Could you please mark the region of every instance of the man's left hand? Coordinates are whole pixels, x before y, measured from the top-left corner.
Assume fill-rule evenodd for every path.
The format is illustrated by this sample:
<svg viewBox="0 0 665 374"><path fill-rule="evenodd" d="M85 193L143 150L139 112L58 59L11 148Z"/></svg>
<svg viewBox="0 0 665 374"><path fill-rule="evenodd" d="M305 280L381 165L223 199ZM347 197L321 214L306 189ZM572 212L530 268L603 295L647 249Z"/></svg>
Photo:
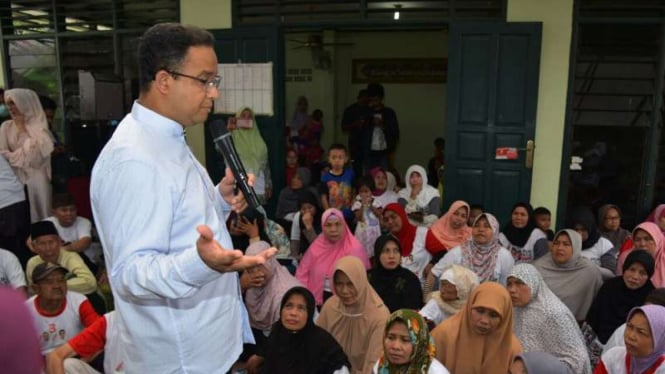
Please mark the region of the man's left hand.
<svg viewBox="0 0 665 374"><path fill-rule="evenodd" d="M234 193L235 185L235 180L230 168L226 167L225 170L225 175L219 184L219 191L224 200L228 203L235 212L242 212L247 207L247 203L240 189L237 194ZM255 178L254 174L248 173L248 184L252 187L254 184Z"/></svg>

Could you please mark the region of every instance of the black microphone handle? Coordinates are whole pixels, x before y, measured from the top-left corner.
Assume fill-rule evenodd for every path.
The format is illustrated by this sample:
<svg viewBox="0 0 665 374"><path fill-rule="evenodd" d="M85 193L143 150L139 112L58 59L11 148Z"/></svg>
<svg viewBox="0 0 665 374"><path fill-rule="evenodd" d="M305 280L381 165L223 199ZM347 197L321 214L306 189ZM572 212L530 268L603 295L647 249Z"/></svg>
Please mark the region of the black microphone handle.
<svg viewBox="0 0 665 374"><path fill-rule="evenodd" d="M231 133L226 133L214 139L217 150L221 153L227 166L231 169L237 186L243 194L248 206L255 209L261 205L256 194L252 186L249 185L247 173L237 153Z"/></svg>

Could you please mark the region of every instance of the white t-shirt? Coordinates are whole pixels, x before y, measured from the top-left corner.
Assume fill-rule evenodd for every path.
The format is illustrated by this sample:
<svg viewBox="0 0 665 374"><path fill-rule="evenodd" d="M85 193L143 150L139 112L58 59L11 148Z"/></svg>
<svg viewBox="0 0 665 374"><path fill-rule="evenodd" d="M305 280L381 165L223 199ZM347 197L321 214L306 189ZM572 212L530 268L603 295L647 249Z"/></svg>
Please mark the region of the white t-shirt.
<svg viewBox="0 0 665 374"><path fill-rule="evenodd" d="M582 250L581 255L587 258L592 262L598 266L601 266L600 258L605 254L614 248L614 245L607 239L601 236L598 241L591 247L587 249Z"/></svg>
<svg viewBox="0 0 665 374"><path fill-rule="evenodd" d="M78 216L72 225L68 227L64 227L60 225L56 217L52 216L45 219L45 220L53 222L61 238L65 242L73 242L85 237L91 237L91 222L87 219L83 217Z"/></svg>
<svg viewBox="0 0 665 374"><path fill-rule="evenodd" d="M498 253L498 257L496 263L494 273L491 280L502 284L506 285L507 281L507 277L515 262L510 252L506 248L501 248ZM462 265L462 260L461 247L457 246L448 252L431 270L432 274L438 279L446 267L453 264Z"/></svg>
<svg viewBox="0 0 665 374"><path fill-rule="evenodd" d="M443 321L452 316L452 315L447 313L439 307L438 303L435 300L431 299L426 304L419 312L422 316L435 323L435 325L439 325Z"/></svg>
<svg viewBox="0 0 665 374"><path fill-rule="evenodd" d="M291 227L291 232L290 239L293 240L300 240L300 229L299 225L301 212L299 211L294 214L293 219L293 223Z"/></svg>
<svg viewBox="0 0 665 374"><path fill-rule="evenodd" d="M26 280L24 272L18 258L11 252L4 249L0 249L0 285L9 285L15 289L17 288L26 286Z"/></svg>
<svg viewBox="0 0 665 374"><path fill-rule="evenodd" d="M523 247L514 246L503 233L499 233L499 241L502 246L507 249L511 253L515 251L516 255L513 255L516 263L526 262L527 263L531 263L534 258L534 246L537 241L543 238L547 238L546 234L541 230L537 228L534 228L531 233L527 241Z"/></svg>
<svg viewBox="0 0 665 374"><path fill-rule="evenodd" d="M413 244L413 248L411 254L408 256L402 256L401 266L413 272L423 284L424 281L423 274L424 269L429 263L431 259L431 255L425 248L425 242L428 229L425 227L419 226L416 231L416 235Z"/></svg>
<svg viewBox="0 0 665 374"><path fill-rule="evenodd" d="M64 309L57 315L50 316L42 314L37 308L35 304L36 295L27 300L26 304L32 315L40 339L42 355L45 355L54 349L68 341L82 331L84 327L81 319L80 308L83 303L87 301L86 297L80 293L68 291L66 297L66 304Z"/></svg>
<svg viewBox="0 0 665 374"><path fill-rule="evenodd" d="M431 363L428 369L427 374L450 374L450 372L435 358L433 358ZM372 372L372 374L378 374L378 360L373 367Z"/></svg>

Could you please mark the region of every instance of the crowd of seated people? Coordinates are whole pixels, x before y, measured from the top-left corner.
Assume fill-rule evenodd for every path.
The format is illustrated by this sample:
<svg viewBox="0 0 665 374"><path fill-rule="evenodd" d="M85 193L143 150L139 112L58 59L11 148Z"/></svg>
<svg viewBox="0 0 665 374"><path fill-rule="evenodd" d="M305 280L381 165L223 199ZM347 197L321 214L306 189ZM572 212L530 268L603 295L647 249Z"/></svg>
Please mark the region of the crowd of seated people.
<svg viewBox="0 0 665 374"><path fill-rule="evenodd" d="M550 226L551 216L546 207L533 208L528 202L515 202L509 217L497 217L477 203L458 200L442 208L440 191L428 184L426 169L414 164L402 174L381 166L354 168L345 145L335 144L328 149L328 167L318 171L298 162L299 152L287 151L287 188L275 195L277 210L273 216L262 207L231 214L226 222L235 247L252 256L277 246L278 256L240 273L240 286L253 335L234 368L249 373L502 373L665 373L665 237L661 228L665 209L658 207L651 218L629 231L621 226L621 209L611 203L594 212L587 207L575 207L556 233ZM17 290L34 324L27 331L35 337L46 373L123 372L119 332L114 328L117 315L99 292L103 261L88 257L94 223L76 215L73 197L55 195L52 201L52 216L32 223L26 244L34 253L24 267L14 253L0 250L0 283ZM253 145L246 145L244 157L254 157L263 179L262 201L271 199L270 171L265 169L264 154L252 155ZM257 130L252 113L246 108L237 116L252 122L251 128ZM240 125L235 131L239 140L248 130ZM255 131L248 143L261 140ZM406 181L400 189L395 180Z"/></svg>

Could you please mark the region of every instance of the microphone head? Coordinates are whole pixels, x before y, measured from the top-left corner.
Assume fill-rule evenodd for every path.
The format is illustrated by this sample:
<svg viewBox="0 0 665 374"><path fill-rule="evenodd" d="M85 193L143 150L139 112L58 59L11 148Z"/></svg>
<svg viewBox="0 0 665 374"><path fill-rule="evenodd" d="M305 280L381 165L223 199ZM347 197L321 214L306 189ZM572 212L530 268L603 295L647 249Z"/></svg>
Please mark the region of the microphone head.
<svg viewBox="0 0 665 374"><path fill-rule="evenodd" d="M227 127L225 121L221 119L216 119L212 121L208 125L210 133L213 139L213 141L215 141L224 135L228 133Z"/></svg>

